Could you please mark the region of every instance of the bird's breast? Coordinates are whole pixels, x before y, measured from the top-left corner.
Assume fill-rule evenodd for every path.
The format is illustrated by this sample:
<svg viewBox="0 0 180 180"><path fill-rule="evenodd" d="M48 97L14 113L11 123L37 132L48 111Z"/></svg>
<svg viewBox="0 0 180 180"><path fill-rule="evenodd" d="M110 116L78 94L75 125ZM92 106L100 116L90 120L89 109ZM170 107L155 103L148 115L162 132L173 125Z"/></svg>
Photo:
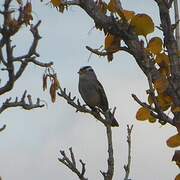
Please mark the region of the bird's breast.
<svg viewBox="0 0 180 180"><path fill-rule="evenodd" d="M100 101L100 96L94 83L90 81L86 80L80 80L79 83L79 91L83 99L88 106L93 107L97 106L99 105L101 100Z"/></svg>

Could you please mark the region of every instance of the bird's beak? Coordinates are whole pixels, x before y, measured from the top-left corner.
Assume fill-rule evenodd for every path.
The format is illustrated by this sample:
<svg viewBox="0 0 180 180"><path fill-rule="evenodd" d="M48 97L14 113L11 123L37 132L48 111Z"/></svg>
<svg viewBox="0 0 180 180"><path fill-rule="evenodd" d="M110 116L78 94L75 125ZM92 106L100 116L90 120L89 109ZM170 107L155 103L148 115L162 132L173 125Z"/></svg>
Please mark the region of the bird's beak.
<svg viewBox="0 0 180 180"><path fill-rule="evenodd" d="M80 75L81 73L82 75L82 71L79 70L77 73Z"/></svg>

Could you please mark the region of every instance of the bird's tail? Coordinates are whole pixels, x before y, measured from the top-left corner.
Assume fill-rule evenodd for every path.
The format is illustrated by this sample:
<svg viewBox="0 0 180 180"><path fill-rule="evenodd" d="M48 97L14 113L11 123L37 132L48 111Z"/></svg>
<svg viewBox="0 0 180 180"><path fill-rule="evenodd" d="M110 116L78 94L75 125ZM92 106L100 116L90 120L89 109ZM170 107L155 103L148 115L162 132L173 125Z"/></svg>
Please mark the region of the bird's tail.
<svg viewBox="0 0 180 180"><path fill-rule="evenodd" d="M119 127L119 125L113 114L109 111L109 115L111 122L112 127Z"/></svg>

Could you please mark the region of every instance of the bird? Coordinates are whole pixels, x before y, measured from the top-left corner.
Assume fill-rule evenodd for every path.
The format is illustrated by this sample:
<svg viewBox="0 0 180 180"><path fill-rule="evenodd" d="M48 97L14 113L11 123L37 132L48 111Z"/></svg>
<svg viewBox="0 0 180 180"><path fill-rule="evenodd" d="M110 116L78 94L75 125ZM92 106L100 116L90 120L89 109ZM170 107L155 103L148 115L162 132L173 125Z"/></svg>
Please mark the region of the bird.
<svg viewBox="0 0 180 180"><path fill-rule="evenodd" d="M81 96L84 101L93 111L97 111L97 108L101 109L104 112L109 112L109 117L111 121L111 125L114 126L119 126L119 125L113 114L109 111L109 106L106 94L105 95L105 91L102 85L98 80L95 72L91 66L84 66L83 68L82 66L78 72L79 74L79 82L78 86L79 92Z"/></svg>

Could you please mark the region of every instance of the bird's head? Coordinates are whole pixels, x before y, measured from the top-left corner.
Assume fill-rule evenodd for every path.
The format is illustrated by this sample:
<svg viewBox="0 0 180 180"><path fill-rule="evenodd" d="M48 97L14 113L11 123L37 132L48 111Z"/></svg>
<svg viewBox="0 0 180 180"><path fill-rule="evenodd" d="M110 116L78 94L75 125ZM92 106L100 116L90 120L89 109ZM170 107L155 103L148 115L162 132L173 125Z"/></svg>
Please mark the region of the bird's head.
<svg viewBox="0 0 180 180"><path fill-rule="evenodd" d="M90 66L83 66L85 67L81 67L79 71L80 72L78 72L80 77L96 78L96 75L92 67Z"/></svg>

